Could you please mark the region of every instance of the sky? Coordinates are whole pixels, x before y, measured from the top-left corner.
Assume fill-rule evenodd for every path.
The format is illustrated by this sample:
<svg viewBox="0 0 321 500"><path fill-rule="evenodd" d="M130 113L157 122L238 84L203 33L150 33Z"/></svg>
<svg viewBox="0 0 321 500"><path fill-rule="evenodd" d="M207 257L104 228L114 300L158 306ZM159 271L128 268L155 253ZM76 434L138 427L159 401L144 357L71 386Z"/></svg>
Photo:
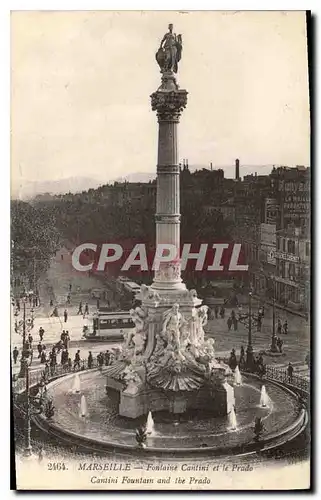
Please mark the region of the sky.
<svg viewBox="0 0 321 500"><path fill-rule="evenodd" d="M188 104L182 115L179 127L179 157L188 159L190 165L232 165L237 157L242 164L253 165L279 164L288 165L309 165L309 99L305 12L250 11L246 12L157 12L67 11L63 12L17 11L11 14L11 178L13 192L29 181L48 181L80 176L98 179L102 182L136 172L152 172L156 170L157 152L157 118L150 105L150 94L158 88L161 76L155 58L156 51L169 23L174 23L174 32L183 34L183 50L177 78L180 86L188 91Z"/></svg>

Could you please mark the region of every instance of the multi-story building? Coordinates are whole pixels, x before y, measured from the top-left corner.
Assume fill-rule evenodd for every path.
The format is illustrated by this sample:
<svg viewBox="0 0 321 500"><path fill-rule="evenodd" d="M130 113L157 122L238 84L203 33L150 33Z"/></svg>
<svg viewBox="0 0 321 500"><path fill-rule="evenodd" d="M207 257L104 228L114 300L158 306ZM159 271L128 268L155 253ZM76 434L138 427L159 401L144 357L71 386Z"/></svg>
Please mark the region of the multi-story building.
<svg viewBox="0 0 321 500"><path fill-rule="evenodd" d="M287 306L300 310L308 310L310 306L310 258L311 244L310 239L306 232L303 228L293 226L286 229L277 231L276 270L275 281L276 288L275 292L277 301Z"/></svg>
<svg viewBox="0 0 321 500"><path fill-rule="evenodd" d="M310 225L310 213L311 209L310 202L310 169L302 166L298 166L295 168L281 167L277 168L273 168L271 176L272 187L277 206L279 207L277 221L277 229L285 229L289 226L303 227L307 230Z"/></svg>

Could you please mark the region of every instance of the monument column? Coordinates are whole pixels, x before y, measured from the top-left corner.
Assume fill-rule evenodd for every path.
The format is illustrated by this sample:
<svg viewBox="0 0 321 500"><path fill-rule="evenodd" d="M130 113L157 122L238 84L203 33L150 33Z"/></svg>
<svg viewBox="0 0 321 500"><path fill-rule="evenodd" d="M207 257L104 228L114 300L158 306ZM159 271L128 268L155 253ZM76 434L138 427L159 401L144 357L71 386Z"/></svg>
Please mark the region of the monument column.
<svg viewBox="0 0 321 500"><path fill-rule="evenodd" d="M179 176L177 130L180 116L187 103L187 91L179 89L173 71L162 71L162 83L158 90L151 95L152 110L156 111L159 125L158 144L157 185L156 228L156 248L162 249L161 245L171 245L175 250L176 255L168 262L160 262L158 270L156 267L152 288L158 290L170 290L185 289L185 285L182 283L180 263L180 207ZM162 254L166 257L166 249Z"/></svg>

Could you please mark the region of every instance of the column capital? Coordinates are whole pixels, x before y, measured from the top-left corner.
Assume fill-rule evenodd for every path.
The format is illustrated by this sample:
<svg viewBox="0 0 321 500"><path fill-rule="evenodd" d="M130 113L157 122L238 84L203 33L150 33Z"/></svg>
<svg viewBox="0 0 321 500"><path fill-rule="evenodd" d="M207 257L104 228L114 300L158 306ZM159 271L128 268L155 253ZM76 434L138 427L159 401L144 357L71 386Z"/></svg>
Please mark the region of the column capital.
<svg viewBox="0 0 321 500"><path fill-rule="evenodd" d="M172 90L170 91L159 89L151 95L151 104L152 110L157 112L158 120L160 122L168 121L171 122L178 122L182 112L186 106L187 102L187 94L188 94L186 90Z"/></svg>

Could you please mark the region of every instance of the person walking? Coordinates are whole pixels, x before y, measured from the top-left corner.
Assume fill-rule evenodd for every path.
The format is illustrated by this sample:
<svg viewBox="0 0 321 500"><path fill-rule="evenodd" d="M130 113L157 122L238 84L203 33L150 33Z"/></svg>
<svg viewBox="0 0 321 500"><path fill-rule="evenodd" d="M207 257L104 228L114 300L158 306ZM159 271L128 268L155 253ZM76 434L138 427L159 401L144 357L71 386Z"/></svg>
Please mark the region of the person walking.
<svg viewBox="0 0 321 500"><path fill-rule="evenodd" d="M89 351L88 360L88 369L91 369L93 366L93 358L92 353L93 352Z"/></svg>
<svg viewBox="0 0 321 500"><path fill-rule="evenodd" d="M85 310L84 315L89 315L89 307L87 302L85 305Z"/></svg>
<svg viewBox="0 0 321 500"><path fill-rule="evenodd" d="M240 351L239 365L241 366L245 364L245 351L243 346L242 344Z"/></svg>
<svg viewBox="0 0 321 500"><path fill-rule="evenodd" d="M38 358L41 358L42 349L42 345L40 340L37 346L38 354Z"/></svg>
<svg viewBox="0 0 321 500"><path fill-rule="evenodd" d="M262 318L261 314L258 315L257 326L257 331L260 332L261 332L262 324Z"/></svg>
<svg viewBox="0 0 321 500"><path fill-rule="evenodd" d="M64 311L64 322L66 323L68 319L68 312L66 308Z"/></svg>
<svg viewBox="0 0 321 500"><path fill-rule="evenodd" d="M46 352L46 351L44 348L41 353L40 363L43 364L47 363Z"/></svg>
<svg viewBox="0 0 321 500"><path fill-rule="evenodd" d="M53 307L53 299L50 299L50 307Z"/></svg>
<svg viewBox="0 0 321 500"><path fill-rule="evenodd" d="M224 306L221 306L220 313L221 318L224 319L225 315L225 310Z"/></svg>
<svg viewBox="0 0 321 500"><path fill-rule="evenodd" d="M13 350L13 356L14 364L18 363L17 362L18 357L19 355L19 351L16 346L15 346Z"/></svg>
<svg viewBox="0 0 321 500"><path fill-rule="evenodd" d="M277 346L279 350L280 353L284 352L283 351L282 349L283 345L283 341L279 336L277 339Z"/></svg>
<svg viewBox="0 0 321 500"><path fill-rule="evenodd" d="M41 326L39 329L39 334L40 342L44 341L43 340L44 335L45 331Z"/></svg>
<svg viewBox="0 0 321 500"><path fill-rule="evenodd" d="M69 335L69 331L66 331L64 339L64 346L67 350L69 346L70 337Z"/></svg>
<svg viewBox="0 0 321 500"><path fill-rule="evenodd" d="M288 334L288 323L286 319L283 325L283 332L284 334Z"/></svg>
<svg viewBox="0 0 321 500"><path fill-rule="evenodd" d="M82 301L80 301L78 310L77 315L83 315L82 305Z"/></svg>
<svg viewBox="0 0 321 500"><path fill-rule="evenodd" d="M80 350L77 350L76 355L75 353L74 364L74 370L76 369L76 365L79 370L80 368Z"/></svg>
<svg viewBox="0 0 321 500"><path fill-rule="evenodd" d="M287 370L288 378L289 378L289 382L292 383L293 377L294 368L293 367L291 363L292 362L289 362Z"/></svg>
<svg viewBox="0 0 321 500"><path fill-rule="evenodd" d="M33 338L31 334L28 335L28 340L30 347L31 350L32 348Z"/></svg>
<svg viewBox="0 0 321 500"><path fill-rule="evenodd" d="M230 316L227 321L228 331L232 330L231 329L232 323L232 319Z"/></svg>

